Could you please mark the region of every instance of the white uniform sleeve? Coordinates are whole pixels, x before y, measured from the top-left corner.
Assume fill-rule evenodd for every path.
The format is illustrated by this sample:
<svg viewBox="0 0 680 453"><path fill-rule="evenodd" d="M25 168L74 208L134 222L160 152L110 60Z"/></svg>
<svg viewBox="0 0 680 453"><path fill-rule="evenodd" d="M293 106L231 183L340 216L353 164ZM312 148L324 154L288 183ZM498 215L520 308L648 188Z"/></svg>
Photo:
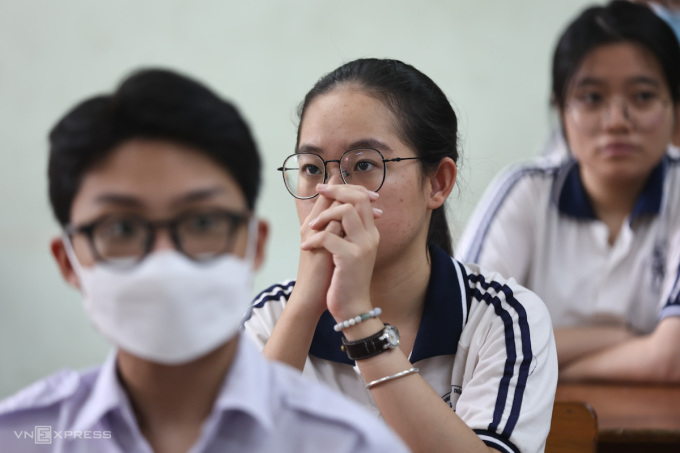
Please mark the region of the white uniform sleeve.
<svg viewBox="0 0 680 453"><path fill-rule="evenodd" d="M464 366L462 392L456 406L456 412L487 444L503 451L542 452L549 431L558 374L557 357L551 321L546 307L535 294L511 280L506 281L497 274L482 272L483 276L473 290L472 301L466 333L461 338L459 353L466 353L466 362L455 366Z"/></svg>
<svg viewBox="0 0 680 453"><path fill-rule="evenodd" d="M663 296L661 300L660 315L660 319L672 316L680 316L680 228L675 233L670 242L670 247L666 269L667 269L664 285Z"/></svg>
<svg viewBox="0 0 680 453"><path fill-rule="evenodd" d="M506 277L513 277L523 284L527 284L535 240L536 216L546 208L544 200L549 199L549 186L545 182L545 178L533 178L532 166L516 166L503 173L493 181L478 204L466 227L459 243L456 247L456 258L463 262L476 263L486 268L497 271Z"/></svg>
<svg viewBox="0 0 680 453"><path fill-rule="evenodd" d="M253 301L244 319L243 325L243 329L247 337L253 341L261 351L272 334L275 325L281 315L294 286L294 281L288 281L281 284L274 285L260 293Z"/></svg>

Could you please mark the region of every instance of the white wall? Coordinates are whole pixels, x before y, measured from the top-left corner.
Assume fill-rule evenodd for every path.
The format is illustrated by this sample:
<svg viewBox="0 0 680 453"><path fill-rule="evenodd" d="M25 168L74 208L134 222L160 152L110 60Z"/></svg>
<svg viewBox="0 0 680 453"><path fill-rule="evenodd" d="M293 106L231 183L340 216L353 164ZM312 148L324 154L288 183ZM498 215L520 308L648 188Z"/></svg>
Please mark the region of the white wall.
<svg viewBox="0 0 680 453"><path fill-rule="evenodd" d="M161 65L188 73L237 103L252 125L265 159L264 186L258 211L272 223L268 262L257 278L257 289L295 275L298 244L298 226L292 202L275 168L293 151L296 127L295 108L317 77L356 57L392 57L412 64L433 78L448 95L460 117L463 155L460 185L449 203L456 236L489 181L504 165L535 153L547 136L549 128L548 97L550 55L557 36L567 21L587 3L583 0L456 0L406 1L384 0L315 1L137 0L97 1L87 0L0 0L0 398L61 367L79 368L101 362L109 346L93 331L80 307L80 296L62 282L48 250L49 239L59 231L49 209L46 189L47 131L68 108L88 95L111 90L124 74L141 66Z"/></svg>

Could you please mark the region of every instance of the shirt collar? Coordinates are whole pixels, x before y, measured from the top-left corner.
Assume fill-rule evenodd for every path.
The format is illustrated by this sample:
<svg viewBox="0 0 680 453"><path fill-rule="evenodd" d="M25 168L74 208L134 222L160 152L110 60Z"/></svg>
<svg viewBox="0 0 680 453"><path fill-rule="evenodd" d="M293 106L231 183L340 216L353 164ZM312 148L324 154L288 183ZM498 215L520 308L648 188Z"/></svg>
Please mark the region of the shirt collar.
<svg viewBox="0 0 680 453"><path fill-rule="evenodd" d="M461 298L461 292L464 282L459 281L454 260L441 248L434 246L430 248L431 272L425 299L425 303L420 324L409 360L413 363L424 359L441 355L451 355L456 353L458 342L465 322L464 315L466 311L463 304L468 304ZM342 334L334 331L333 327L336 322L329 312L324 311L316 328L310 349L310 354L323 359L339 363L354 365L354 361L350 360L340 349Z"/></svg>
<svg viewBox="0 0 680 453"><path fill-rule="evenodd" d="M553 188L553 200L561 213L578 219L593 220L597 219L589 198L581 179L578 161L570 158L560 169ZM664 181L668 164L668 156L664 156L661 162L653 169L644 186L642 191L635 204L630 217L631 224L637 218L644 215L655 215L660 212L663 193Z"/></svg>
<svg viewBox="0 0 680 453"><path fill-rule="evenodd" d="M265 429L270 430L274 428L271 406L275 403L276 399L272 397L273 378L270 366L247 337L240 335L237 350L234 359L215 402L211 417L227 411L239 411L247 414L260 423Z"/></svg>
<svg viewBox="0 0 680 453"><path fill-rule="evenodd" d="M136 426L130 404L126 394L117 378L116 359L117 352L114 350L108 355L106 360L100 368L92 390L82 407L79 411L74 423L74 431L86 431L92 429L99 421L103 419L108 412L119 409L125 414L124 417L128 422Z"/></svg>
<svg viewBox="0 0 680 453"><path fill-rule="evenodd" d="M219 413L231 410L241 411L250 415L266 429L272 429L274 425L270 412L266 409L271 406L269 385L253 385L254 381L269 383L270 372L264 359L246 337L240 336L236 354L215 402L210 417L219 416ZM139 432L128 397L118 379L116 365L116 353L114 350L108 357L100 369L92 391L77 416L74 426L74 431L87 431L91 429L111 411L119 410L133 431Z"/></svg>

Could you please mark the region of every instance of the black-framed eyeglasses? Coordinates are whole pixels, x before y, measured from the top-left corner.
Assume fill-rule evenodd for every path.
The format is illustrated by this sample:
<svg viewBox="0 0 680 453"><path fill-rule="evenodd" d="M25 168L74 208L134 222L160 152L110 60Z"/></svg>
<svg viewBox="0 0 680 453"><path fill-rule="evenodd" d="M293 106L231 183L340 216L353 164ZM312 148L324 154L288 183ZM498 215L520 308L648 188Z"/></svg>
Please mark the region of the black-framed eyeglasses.
<svg viewBox="0 0 680 453"><path fill-rule="evenodd" d="M298 153L288 156L284 161L283 166L276 169L282 172L285 185L290 194L299 199L308 199L316 197L318 193L316 189L317 184L325 183L328 177L327 164L333 162L338 163L342 180L346 184L361 185L369 190L377 192L382 186L385 180L386 168L386 163L422 159L418 157L412 157L385 159L378 150L368 148L348 150L344 153L339 160L325 160L316 153Z"/></svg>
<svg viewBox="0 0 680 453"><path fill-rule="evenodd" d="M167 228L175 248L189 258L196 261L205 261L233 251L236 232L250 217L249 213L238 212L218 209L190 211L171 219L151 221L136 215L109 215L83 225L68 225L64 231L70 236L80 233L86 235L95 260L119 267L130 267L139 263L152 251L158 229Z"/></svg>

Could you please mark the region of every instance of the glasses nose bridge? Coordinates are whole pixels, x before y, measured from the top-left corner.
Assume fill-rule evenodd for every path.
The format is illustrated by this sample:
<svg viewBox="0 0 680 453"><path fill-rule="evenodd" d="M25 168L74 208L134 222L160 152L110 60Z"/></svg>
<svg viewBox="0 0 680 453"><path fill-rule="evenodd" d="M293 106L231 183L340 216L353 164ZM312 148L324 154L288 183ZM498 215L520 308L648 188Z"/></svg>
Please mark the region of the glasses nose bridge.
<svg viewBox="0 0 680 453"><path fill-rule="evenodd" d="M346 183L345 180L344 173L345 173L342 169L341 163L341 159L334 160L324 160L324 173L325 175L324 182L330 184L332 183L333 176L329 170L328 164L333 163L337 163L338 169L337 176L339 176L340 181L336 183ZM334 179L337 181L337 178Z"/></svg>
<svg viewBox="0 0 680 453"><path fill-rule="evenodd" d="M148 252L150 253L157 250L180 250L180 247L177 228L177 223L175 219L168 220L148 221L147 226L148 231L147 244Z"/></svg>

